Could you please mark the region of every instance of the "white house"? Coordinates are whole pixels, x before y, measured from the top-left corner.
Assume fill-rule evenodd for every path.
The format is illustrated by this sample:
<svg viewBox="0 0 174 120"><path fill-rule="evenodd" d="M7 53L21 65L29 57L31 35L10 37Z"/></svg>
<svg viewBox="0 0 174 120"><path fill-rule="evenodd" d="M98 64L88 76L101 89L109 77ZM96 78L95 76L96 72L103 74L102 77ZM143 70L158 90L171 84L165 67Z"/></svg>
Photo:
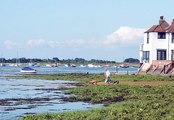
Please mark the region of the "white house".
<svg viewBox="0 0 174 120"><path fill-rule="evenodd" d="M144 32L144 43L140 45L140 63L144 65L144 68L147 73L150 70L154 72L155 72L155 69L158 69L158 73L159 72L161 68L161 72L167 72L165 71L167 68L168 72L170 71L172 69L174 61L173 62L174 58L174 19L171 24L168 24L165 20L163 16L160 16L160 19L158 24L157 25L153 25L151 28ZM145 66L146 64L146 68ZM170 67L170 70L169 69ZM154 70L151 70L152 69Z"/></svg>

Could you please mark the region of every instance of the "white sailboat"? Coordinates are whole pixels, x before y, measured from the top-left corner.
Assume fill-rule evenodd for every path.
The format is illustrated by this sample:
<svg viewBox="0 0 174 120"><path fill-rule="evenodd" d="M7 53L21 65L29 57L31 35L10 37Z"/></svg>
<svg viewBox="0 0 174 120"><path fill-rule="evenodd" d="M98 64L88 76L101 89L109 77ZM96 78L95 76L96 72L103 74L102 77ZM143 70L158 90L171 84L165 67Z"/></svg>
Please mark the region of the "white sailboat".
<svg viewBox="0 0 174 120"><path fill-rule="evenodd" d="M23 65L20 63L20 59L17 59L16 57L16 64L14 66L18 67Z"/></svg>

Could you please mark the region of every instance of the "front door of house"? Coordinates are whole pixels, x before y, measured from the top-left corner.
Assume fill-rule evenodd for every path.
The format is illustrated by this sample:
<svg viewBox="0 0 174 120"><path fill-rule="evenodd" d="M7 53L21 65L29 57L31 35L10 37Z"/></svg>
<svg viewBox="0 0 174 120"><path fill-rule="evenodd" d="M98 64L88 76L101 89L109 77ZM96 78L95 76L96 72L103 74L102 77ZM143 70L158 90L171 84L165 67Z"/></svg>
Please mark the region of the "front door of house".
<svg viewBox="0 0 174 120"><path fill-rule="evenodd" d="M157 50L157 60L166 60L166 50Z"/></svg>

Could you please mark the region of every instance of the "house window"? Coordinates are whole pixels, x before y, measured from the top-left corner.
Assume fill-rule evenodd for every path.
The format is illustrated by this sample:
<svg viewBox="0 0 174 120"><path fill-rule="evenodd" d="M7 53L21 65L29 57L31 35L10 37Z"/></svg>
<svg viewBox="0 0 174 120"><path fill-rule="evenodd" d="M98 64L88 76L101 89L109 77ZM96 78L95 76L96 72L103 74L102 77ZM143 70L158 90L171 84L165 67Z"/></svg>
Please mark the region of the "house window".
<svg viewBox="0 0 174 120"><path fill-rule="evenodd" d="M174 33L172 33L172 38L171 43L174 43Z"/></svg>
<svg viewBox="0 0 174 120"><path fill-rule="evenodd" d="M171 50L171 60L174 60L174 50Z"/></svg>
<svg viewBox="0 0 174 120"><path fill-rule="evenodd" d="M149 42L149 33L147 33L147 45Z"/></svg>
<svg viewBox="0 0 174 120"><path fill-rule="evenodd" d="M164 32L158 32L158 39L166 39L166 33Z"/></svg>
<svg viewBox="0 0 174 120"><path fill-rule="evenodd" d="M148 62L149 62L149 60L150 52L148 51L143 51L143 61Z"/></svg>
<svg viewBox="0 0 174 120"><path fill-rule="evenodd" d="M166 50L157 50L157 60L166 60Z"/></svg>

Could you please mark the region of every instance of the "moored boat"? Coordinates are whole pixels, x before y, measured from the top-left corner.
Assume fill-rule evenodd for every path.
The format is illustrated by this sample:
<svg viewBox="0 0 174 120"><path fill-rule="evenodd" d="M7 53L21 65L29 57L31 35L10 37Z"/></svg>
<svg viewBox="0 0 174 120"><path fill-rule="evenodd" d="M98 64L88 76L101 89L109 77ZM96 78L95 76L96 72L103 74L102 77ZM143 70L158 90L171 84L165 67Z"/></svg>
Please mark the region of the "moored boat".
<svg viewBox="0 0 174 120"><path fill-rule="evenodd" d="M128 68L130 66L128 64L124 63L125 64L121 64L120 67L123 68Z"/></svg>
<svg viewBox="0 0 174 120"><path fill-rule="evenodd" d="M25 74L30 73L28 74L32 73L36 73L38 71L30 67L24 67L19 71L22 73L27 73Z"/></svg>
<svg viewBox="0 0 174 120"><path fill-rule="evenodd" d="M1 68L2 67L5 67L6 65L7 64L0 63Z"/></svg>

